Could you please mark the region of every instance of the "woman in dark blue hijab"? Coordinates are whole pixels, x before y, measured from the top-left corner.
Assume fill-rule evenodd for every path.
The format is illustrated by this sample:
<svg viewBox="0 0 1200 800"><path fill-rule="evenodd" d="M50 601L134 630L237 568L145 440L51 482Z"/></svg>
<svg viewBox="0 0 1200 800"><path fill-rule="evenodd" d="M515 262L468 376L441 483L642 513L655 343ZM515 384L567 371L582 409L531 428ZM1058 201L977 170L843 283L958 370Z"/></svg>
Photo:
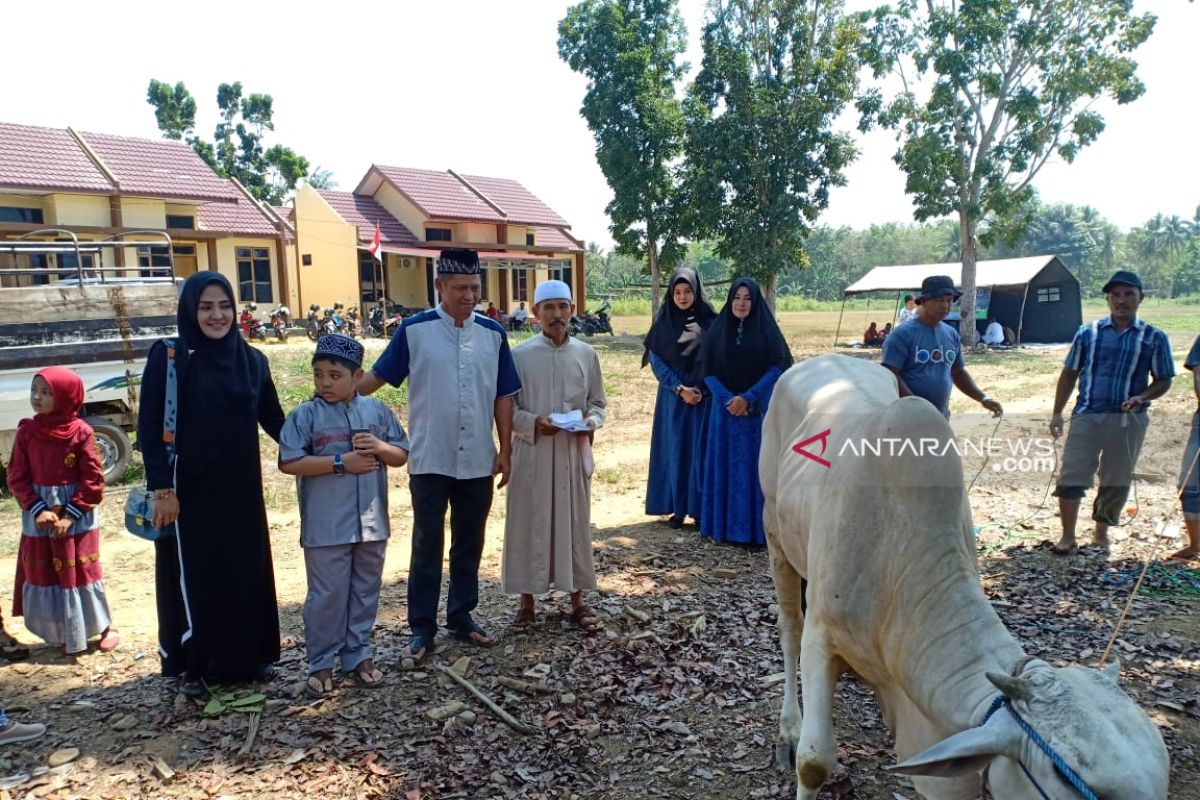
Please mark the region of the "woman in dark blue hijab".
<svg viewBox="0 0 1200 800"><path fill-rule="evenodd" d="M138 432L149 488L155 492L156 525L174 525L176 536L156 541L156 581L160 650L163 676L183 676L181 690L190 695L204 694L203 682L270 678L281 647L269 534L264 507L258 425L277 441L284 419L265 356L244 341L234 321L236 300L228 280L217 272L204 271L191 276L183 285L178 308L179 339L173 352L179 384L175 458L170 459L162 436L168 352L162 341L152 347L143 377Z"/></svg>
<svg viewBox="0 0 1200 800"><path fill-rule="evenodd" d="M705 456L700 533L717 541L756 545L766 544L762 520L763 500L758 468L762 424L775 383L793 361L790 350L757 284L749 278L734 280L724 307L704 337L699 368L711 397L704 450Z"/></svg>
<svg viewBox="0 0 1200 800"><path fill-rule="evenodd" d="M695 373L702 337L716 315L705 295L699 276L692 269L681 267L673 271L664 300L644 342L646 349L642 364L650 364L659 383L653 425L645 513L655 515L669 514L672 528L681 528L686 515L699 521L701 480L703 466L701 448L708 400Z"/></svg>

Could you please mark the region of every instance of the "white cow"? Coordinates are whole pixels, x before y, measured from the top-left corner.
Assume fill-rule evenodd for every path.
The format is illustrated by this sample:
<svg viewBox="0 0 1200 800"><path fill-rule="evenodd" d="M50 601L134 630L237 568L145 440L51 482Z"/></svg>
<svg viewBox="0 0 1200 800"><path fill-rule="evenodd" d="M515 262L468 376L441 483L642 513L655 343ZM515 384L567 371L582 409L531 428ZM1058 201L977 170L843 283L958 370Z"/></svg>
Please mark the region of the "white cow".
<svg viewBox="0 0 1200 800"><path fill-rule="evenodd" d="M764 520L780 611L779 622L786 674L779 740L781 767L796 766L798 800L813 800L837 764L831 713L837 677L851 671L872 687L896 739L897 771L912 775L920 795L931 800L962 800L978 797L983 783L1001 800L1077 800L1081 795L1037 743L1036 735L1099 800L1166 800L1169 759L1158 729L1118 686L1116 663L1101 671L1080 667L1057 668L1027 656L999 619L980 587L971 515L958 454L945 446L952 435L947 422L929 402L913 397L899 399L895 376L875 363L827 354L794 366L777 383L764 424L759 473L765 498ZM797 701L797 660L803 680L803 717ZM1000 697L1011 702L987 716ZM802 581L806 581L806 610L802 611Z"/></svg>

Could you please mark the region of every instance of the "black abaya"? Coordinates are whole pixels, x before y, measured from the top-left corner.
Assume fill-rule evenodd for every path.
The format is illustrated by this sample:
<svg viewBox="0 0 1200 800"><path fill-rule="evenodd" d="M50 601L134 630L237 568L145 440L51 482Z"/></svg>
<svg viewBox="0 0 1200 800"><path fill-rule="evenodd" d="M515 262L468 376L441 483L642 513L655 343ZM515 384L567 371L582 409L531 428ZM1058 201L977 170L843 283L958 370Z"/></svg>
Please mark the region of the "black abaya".
<svg viewBox="0 0 1200 800"><path fill-rule="evenodd" d="M279 659L280 637L270 543L263 497L258 425L277 441L284 420L266 358L243 341L235 324L223 340L206 341L195 322L195 304L205 285L219 282L232 299L232 292L224 278L212 272L195 274L184 286L180 306L178 451L173 475L162 438L163 403L166 377L166 348L159 343L151 351L143 378L139 430L150 489L174 487L181 506L176 537L156 542L156 582L162 674L232 680L254 677L263 667Z"/></svg>

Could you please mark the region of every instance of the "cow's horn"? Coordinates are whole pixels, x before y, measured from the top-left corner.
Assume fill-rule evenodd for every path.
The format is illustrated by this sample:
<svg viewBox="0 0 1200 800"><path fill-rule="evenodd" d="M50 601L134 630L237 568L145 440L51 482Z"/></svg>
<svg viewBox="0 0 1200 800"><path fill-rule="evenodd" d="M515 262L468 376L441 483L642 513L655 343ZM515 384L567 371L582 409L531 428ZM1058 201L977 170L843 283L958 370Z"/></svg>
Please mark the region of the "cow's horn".
<svg viewBox="0 0 1200 800"><path fill-rule="evenodd" d="M1109 664L1101 669L1101 674L1114 685L1119 684L1120 663L1119 659L1114 658Z"/></svg>
<svg viewBox="0 0 1200 800"><path fill-rule="evenodd" d="M1032 695L1032 684L1028 679L1010 676L991 672L987 672L986 677L1004 696L1012 700L1028 701Z"/></svg>

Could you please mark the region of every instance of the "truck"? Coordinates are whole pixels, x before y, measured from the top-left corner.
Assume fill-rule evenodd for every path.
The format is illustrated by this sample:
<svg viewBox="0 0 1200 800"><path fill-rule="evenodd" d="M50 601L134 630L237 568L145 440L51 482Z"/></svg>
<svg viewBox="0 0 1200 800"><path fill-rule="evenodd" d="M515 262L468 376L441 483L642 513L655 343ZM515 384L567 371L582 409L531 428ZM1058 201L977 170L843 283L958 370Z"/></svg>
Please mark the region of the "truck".
<svg viewBox="0 0 1200 800"><path fill-rule="evenodd" d="M101 240L81 241L70 230L51 228L32 231L15 240L0 240L0 458L8 465L19 421L32 415L29 389L37 370L50 365L67 367L80 375L86 388L82 416L93 428L107 483L120 482L128 469L133 449L129 434L136 429L139 388L148 350L156 339L177 335L176 318L179 284L175 274L170 236L161 231L126 231ZM117 265L116 251L149 255L133 266Z"/></svg>

